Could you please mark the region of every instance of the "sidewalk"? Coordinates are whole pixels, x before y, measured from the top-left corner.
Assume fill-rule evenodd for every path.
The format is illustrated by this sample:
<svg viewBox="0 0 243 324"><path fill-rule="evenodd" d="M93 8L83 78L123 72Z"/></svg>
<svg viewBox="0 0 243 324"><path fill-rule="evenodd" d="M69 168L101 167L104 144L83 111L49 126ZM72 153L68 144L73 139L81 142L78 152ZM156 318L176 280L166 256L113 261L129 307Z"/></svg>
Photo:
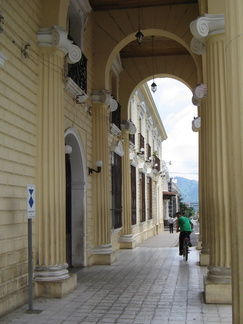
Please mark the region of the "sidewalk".
<svg viewBox="0 0 243 324"><path fill-rule="evenodd" d="M167 323L174 324L214 324L223 323L231 324L231 305L205 305L203 298L203 277L207 272L207 268L198 266L199 253L194 246L191 250L187 263L178 254L178 247L173 246L178 243L178 233L171 234L166 232L142 243L133 250L120 250L116 261L111 266L93 266L89 268L83 268L78 271L78 286L76 290L62 299L55 299L37 298L34 302L34 310L43 310L38 314L27 314L28 305L23 306L6 316L0 319L0 324L81 324L94 324L98 323L107 324L113 323L122 324L163 324Z"/></svg>
<svg viewBox="0 0 243 324"><path fill-rule="evenodd" d="M170 247L174 247L178 245L179 235L180 234L175 231L171 234L168 232L170 231L165 230L162 234L155 236L139 244L138 246L143 247L156 247L161 248Z"/></svg>

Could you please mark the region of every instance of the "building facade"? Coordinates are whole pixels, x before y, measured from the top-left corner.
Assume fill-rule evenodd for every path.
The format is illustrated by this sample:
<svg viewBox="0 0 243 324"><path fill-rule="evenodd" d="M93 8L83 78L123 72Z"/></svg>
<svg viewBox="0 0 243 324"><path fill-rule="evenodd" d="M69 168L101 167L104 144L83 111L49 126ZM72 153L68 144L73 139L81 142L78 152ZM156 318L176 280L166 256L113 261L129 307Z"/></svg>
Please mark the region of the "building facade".
<svg viewBox="0 0 243 324"><path fill-rule="evenodd" d="M242 205L243 180L242 171L242 107L243 97L242 86L243 26L242 19L243 5L241 0L177 0L153 1L141 0L139 4L133 1L43 0L0 0L0 67L1 123L0 132L1 158L0 162L1 182L0 224L1 236L1 314L26 301L27 297L27 243L26 188L28 184L35 185L36 217L33 221L33 249L35 292L37 296L60 296L71 291L76 285L75 276L70 276L67 265L86 266L102 263L109 264L115 259L117 249L133 243L131 177L131 165L137 164L131 156L130 137L132 130L130 104L135 92L146 82L154 77L173 77L185 83L192 91L193 101L198 107L198 118L193 127L199 130L199 153L200 219L202 250L199 264L209 266L204 288L206 303L232 303L234 323L243 323L242 290L243 274L242 245ZM112 115L118 108L124 127L120 134L114 126L111 132ZM122 183L114 182L112 177L118 169L122 169ZM160 187L153 170L152 189ZM139 30L143 36L139 38L140 45L136 43L136 35ZM145 175L145 170L136 171L136 176ZM142 156L137 155L139 165L143 163ZM160 158L156 153L151 158Z"/></svg>
<svg viewBox="0 0 243 324"><path fill-rule="evenodd" d="M123 68L118 54L110 66L108 76L108 89L95 87L96 72L94 53L94 21L91 7L88 1L47 2L39 1L1 1L1 8L1 148L1 246L0 250L1 266L1 315L28 301L28 223L26 207L29 201L28 184L34 185L35 216L32 220L33 242L34 296L61 297L76 288L76 275L69 274L69 267L83 267L95 264L110 264L115 260L118 249L135 247L137 243L163 231L162 179L160 175L162 156L162 142L167 137L148 87L142 84L127 97L126 108L120 104L120 79Z"/></svg>

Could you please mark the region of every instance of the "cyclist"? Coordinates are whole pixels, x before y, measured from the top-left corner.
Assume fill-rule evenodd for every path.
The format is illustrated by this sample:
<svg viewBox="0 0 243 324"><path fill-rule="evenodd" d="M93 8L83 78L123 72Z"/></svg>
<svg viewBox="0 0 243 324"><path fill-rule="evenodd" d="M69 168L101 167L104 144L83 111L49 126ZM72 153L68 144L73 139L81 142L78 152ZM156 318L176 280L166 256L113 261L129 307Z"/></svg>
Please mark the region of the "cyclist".
<svg viewBox="0 0 243 324"><path fill-rule="evenodd" d="M193 227L193 223L186 217L182 216L181 212L177 212L176 214L177 218L177 232L181 231L180 232L179 239L179 255L183 255L183 242L185 237L188 237L189 239L189 243L187 244L191 247L192 246L190 240L190 235L192 231Z"/></svg>

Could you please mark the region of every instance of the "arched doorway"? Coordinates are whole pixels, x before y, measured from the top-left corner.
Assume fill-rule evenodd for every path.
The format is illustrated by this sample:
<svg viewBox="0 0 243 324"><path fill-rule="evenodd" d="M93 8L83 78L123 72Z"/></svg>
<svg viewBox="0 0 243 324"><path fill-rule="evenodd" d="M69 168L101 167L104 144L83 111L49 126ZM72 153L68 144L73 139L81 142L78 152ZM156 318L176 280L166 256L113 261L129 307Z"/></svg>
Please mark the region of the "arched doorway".
<svg viewBox="0 0 243 324"><path fill-rule="evenodd" d="M86 265L86 225L86 166L83 147L82 143L76 130L72 128L68 128L65 133L65 145L72 147L71 153L66 154L66 238L67 262L70 267L82 267Z"/></svg>

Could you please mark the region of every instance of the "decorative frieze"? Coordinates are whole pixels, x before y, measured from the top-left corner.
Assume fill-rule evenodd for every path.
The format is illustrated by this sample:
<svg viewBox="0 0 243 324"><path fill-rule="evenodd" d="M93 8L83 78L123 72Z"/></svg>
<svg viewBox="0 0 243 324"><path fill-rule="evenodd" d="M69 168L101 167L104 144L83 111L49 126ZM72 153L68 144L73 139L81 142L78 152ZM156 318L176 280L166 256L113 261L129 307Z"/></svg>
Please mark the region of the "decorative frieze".
<svg viewBox="0 0 243 324"><path fill-rule="evenodd" d="M68 34L68 32L62 28L58 26L53 26L50 28L40 28L38 33L37 34L38 46L43 47L53 47L51 46L58 48L64 52L67 56L67 60L69 64L73 64L78 62L81 59L82 53L79 47L73 44L73 42L67 38Z"/></svg>

